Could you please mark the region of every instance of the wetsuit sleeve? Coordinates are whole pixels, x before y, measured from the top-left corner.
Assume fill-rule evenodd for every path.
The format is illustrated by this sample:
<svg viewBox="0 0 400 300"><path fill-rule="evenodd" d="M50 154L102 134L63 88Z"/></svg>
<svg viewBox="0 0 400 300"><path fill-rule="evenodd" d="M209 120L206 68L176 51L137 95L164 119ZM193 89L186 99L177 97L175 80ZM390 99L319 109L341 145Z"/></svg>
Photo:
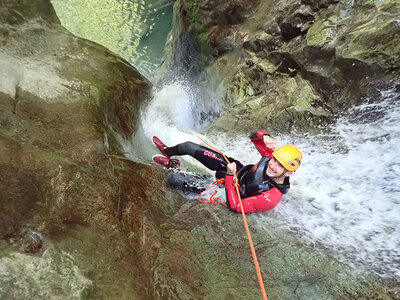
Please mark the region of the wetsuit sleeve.
<svg viewBox="0 0 400 300"><path fill-rule="evenodd" d="M269 133L265 131L259 130L260 131L255 131L251 133L250 134L250 138L253 139L263 139L261 138L265 135L269 135Z"/></svg>
<svg viewBox="0 0 400 300"><path fill-rule="evenodd" d="M275 187L271 189L256 196L247 197L242 199L243 208L245 213L252 213L261 211L265 211L273 209L280 201L282 197L282 193ZM227 199L227 204L230 209L236 212L241 212L241 208L240 204L234 184L234 176L227 175L225 178L225 184Z"/></svg>
<svg viewBox="0 0 400 300"><path fill-rule="evenodd" d="M251 133L250 136L250 138L253 143L259 152L262 156L266 156L270 158L272 158L272 154L274 151L273 149L266 147L265 143L263 141L263 136L265 135L269 135L267 132L260 130L259 131Z"/></svg>

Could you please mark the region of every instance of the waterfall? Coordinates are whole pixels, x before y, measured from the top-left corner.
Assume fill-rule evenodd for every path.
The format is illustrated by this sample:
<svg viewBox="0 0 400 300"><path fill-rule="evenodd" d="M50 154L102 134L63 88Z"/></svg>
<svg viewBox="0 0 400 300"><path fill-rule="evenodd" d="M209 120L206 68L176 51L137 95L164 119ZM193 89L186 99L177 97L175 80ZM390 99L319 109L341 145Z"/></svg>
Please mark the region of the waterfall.
<svg viewBox="0 0 400 300"><path fill-rule="evenodd" d="M128 141L124 140L120 140L126 156L132 160L148 163L152 163L152 156L159 153L152 143L151 139L153 135L157 136L165 143L171 146L181 142L190 140L196 143L200 142L198 136L203 136L200 132L203 126L207 125L212 119L205 119L204 115L214 115L210 110L216 113L219 109L217 96L211 97L209 103L206 105L198 101L199 91L189 80L184 80L180 79L153 89L153 99L142 109L138 128L132 140ZM181 158L188 162L192 167L195 165L202 170L207 171L203 166L189 159Z"/></svg>
<svg viewBox="0 0 400 300"><path fill-rule="evenodd" d="M304 152L303 166L292 177L292 189L283 202L273 213L275 218L315 245L329 250L350 264L363 265L386 277L400 277L400 153L400 108L398 104L400 97L397 90L381 91L380 96L355 107L344 113L330 129L330 133L312 136L306 134L302 136L283 136L278 138L281 142L292 141Z"/></svg>
<svg viewBox="0 0 400 300"><path fill-rule="evenodd" d="M337 122L318 135L302 134L281 135L274 137L281 146L287 143L295 144L304 153L303 165L291 178L291 190L273 211L255 214L255 218L263 227L263 219L271 217L297 234L316 248L328 249L332 254L349 264L370 269L385 277L400 277L400 142L400 111L398 90L383 90L378 96L350 109L337 118ZM204 134L203 128L219 114L218 97L212 90L206 97L204 91L187 79L169 79L168 83L154 88L153 98L142 110L137 131L131 141L121 141L126 156L135 161L151 164L153 155L160 154L151 142L152 135L158 135L168 146L188 140L199 143L199 135L228 155L246 164L257 162L260 156L246 135L221 134ZM115 44L117 52L124 56L129 49L128 58L143 74L151 74L160 56L142 54L164 48L165 36L151 39L149 31L154 22L151 5L147 6L146 20L140 18L143 6L130 7L137 2L111 1L113 9L107 12L122 12L122 17L111 22L118 25L118 40L109 40L113 37L107 33L105 40ZM76 19L72 5L84 5L83 1L68 1L52 0L57 10L67 16L65 25L81 30L101 28ZM182 171L210 172L192 159L182 157ZM126 29L124 18L134 22L129 26L137 26L137 34ZM171 9L167 1L154 1L154 7ZM140 45L125 42L137 35L142 36ZM197 101L200 97L214 99L208 102ZM172 20L169 14L163 22L167 23ZM121 3L127 5L128 9L119 9ZM111 24L106 24L108 28L100 31L108 32ZM93 4L92 9L95 1L87 1L85 5ZM125 14L128 10L133 11L133 15ZM97 22L100 18L93 13ZM86 19L92 16L84 13ZM143 49L140 53L134 49ZM210 120L205 117L211 115Z"/></svg>
<svg viewBox="0 0 400 300"><path fill-rule="evenodd" d="M380 97L373 99L351 109L339 116L337 122L316 137L307 133L275 136L280 146L290 142L299 147L304 155L302 167L291 177L291 190L273 211L255 214L261 228L263 218L272 217L313 245L318 248L328 249L331 253L348 264L367 267L385 277L400 277L400 218L400 151L400 120L399 93L393 91L382 91ZM150 142L152 135L158 135L168 146L188 140L200 143L196 126L197 108L194 104L194 96L187 83L180 82L166 86L154 93L154 98L143 110L140 129L132 143L125 148L128 156L150 163L152 155L159 154L157 150ZM234 136L220 133L212 135L203 134L200 136L231 156L246 164L257 162L260 156L246 135ZM190 158L182 158L182 169L188 171L208 171Z"/></svg>

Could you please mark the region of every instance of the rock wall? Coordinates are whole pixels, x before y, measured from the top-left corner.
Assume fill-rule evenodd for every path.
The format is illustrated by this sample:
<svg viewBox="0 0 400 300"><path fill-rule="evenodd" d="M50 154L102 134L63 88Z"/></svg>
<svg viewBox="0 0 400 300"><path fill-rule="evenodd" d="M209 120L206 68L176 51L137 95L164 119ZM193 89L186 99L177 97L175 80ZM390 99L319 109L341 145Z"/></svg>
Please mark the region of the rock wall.
<svg viewBox="0 0 400 300"><path fill-rule="evenodd" d="M163 224L162 244L153 268L157 299L262 299L241 215L227 212L225 207L217 205L204 205L194 202L188 202L169 220ZM300 240L265 216L261 219L256 215L248 215L252 238L254 242L267 294L269 299L391 299L394 292L377 281L371 275L363 271L355 272L323 253L303 245Z"/></svg>
<svg viewBox="0 0 400 300"><path fill-rule="evenodd" d="M118 208L121 196L122 174L128 173L137 168L134 163L121 159L116 138L129 137L134 133L138 106L150 96L150 83L126 62L98 44L74 36L61 26L49 0L8 0L0 4L0 278L0 299L7 299L84 299L133 299L146 299L148 294L148 278L137 261L137 251L129 242L120 226ZM130 183L138 185L141 180L137 178Z"/></svg>
<svg viewBox="0 0 400 300"><path fill-rule="evenodd" d="M173 48L166 53L180 53L182 49L196 58L189 61L166 58L165 65L169 66L172 60L183 71L195 77L209 78L209 82L222 91L223 113L214 126L228 130L238 127L245 132L262 127L281 132L296 129L308 129L331 121L337 113L350 106L361 102L367 96L373 96L377 90L395 86L399 81L399 44L400 34L398 1L348 1L344 0L318 1L246 1L238 0L222 1L201 0L191 1L179 0L174 4L178 13L167 47Z"/></svg>

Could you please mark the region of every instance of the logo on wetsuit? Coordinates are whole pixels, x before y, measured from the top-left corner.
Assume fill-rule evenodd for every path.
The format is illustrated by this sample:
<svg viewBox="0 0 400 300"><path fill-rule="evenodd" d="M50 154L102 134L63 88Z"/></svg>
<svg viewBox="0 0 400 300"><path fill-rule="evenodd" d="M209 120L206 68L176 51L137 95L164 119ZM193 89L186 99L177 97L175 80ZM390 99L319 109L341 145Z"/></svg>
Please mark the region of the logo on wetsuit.
<svg viewBox="0 0 400 300"><path fill-rule="evenodd" d="M268 197L270 196L269 192L264 192L263 194L264 200L268 201L266 202L271 202L271 199Z"/></svg>
<svg viewBox="0 0 400 300"><path fill-rule="evenodd" d="M214 159L216 159L220 161L222 161L222 159L217 156L214 152L208 151L204 151L204 155Z"/></svg>

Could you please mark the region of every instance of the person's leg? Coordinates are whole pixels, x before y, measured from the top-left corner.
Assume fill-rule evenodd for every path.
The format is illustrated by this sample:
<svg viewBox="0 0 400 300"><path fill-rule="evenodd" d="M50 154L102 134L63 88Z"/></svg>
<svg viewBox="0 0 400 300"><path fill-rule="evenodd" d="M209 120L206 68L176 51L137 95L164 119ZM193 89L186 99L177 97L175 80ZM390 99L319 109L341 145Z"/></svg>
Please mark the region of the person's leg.
<svg viewBox="0 0 400 300"><path fill-rule="evenodd" d="M157 158L169 160L171 156L182 155L190 155L201 163L208 168L216 171L216 177L221 178L225 176L227 164L223 156L219 153L213 150L189 141L187 142L181 143L172 147L167 147L157 136L153 136L152 140L155 145L165 157L157 157ZM230 157L227 159L231 162L235 162L237 166L237 171L244 166L240 162ZM155 161L161 164L166 165L157 161Z"/></svg>
<svg viewBox="0 0 400 300"><path fill-rule="evenodd" d="M169 156L184 155L189 155L197 160L205 166L210 169L215 171L220 170L226 170L227 164L221 154L213 150L203 146L196 144L192 142L188 141L177 145L172 147L168 147L164 149L165 153Z"/></svg>

